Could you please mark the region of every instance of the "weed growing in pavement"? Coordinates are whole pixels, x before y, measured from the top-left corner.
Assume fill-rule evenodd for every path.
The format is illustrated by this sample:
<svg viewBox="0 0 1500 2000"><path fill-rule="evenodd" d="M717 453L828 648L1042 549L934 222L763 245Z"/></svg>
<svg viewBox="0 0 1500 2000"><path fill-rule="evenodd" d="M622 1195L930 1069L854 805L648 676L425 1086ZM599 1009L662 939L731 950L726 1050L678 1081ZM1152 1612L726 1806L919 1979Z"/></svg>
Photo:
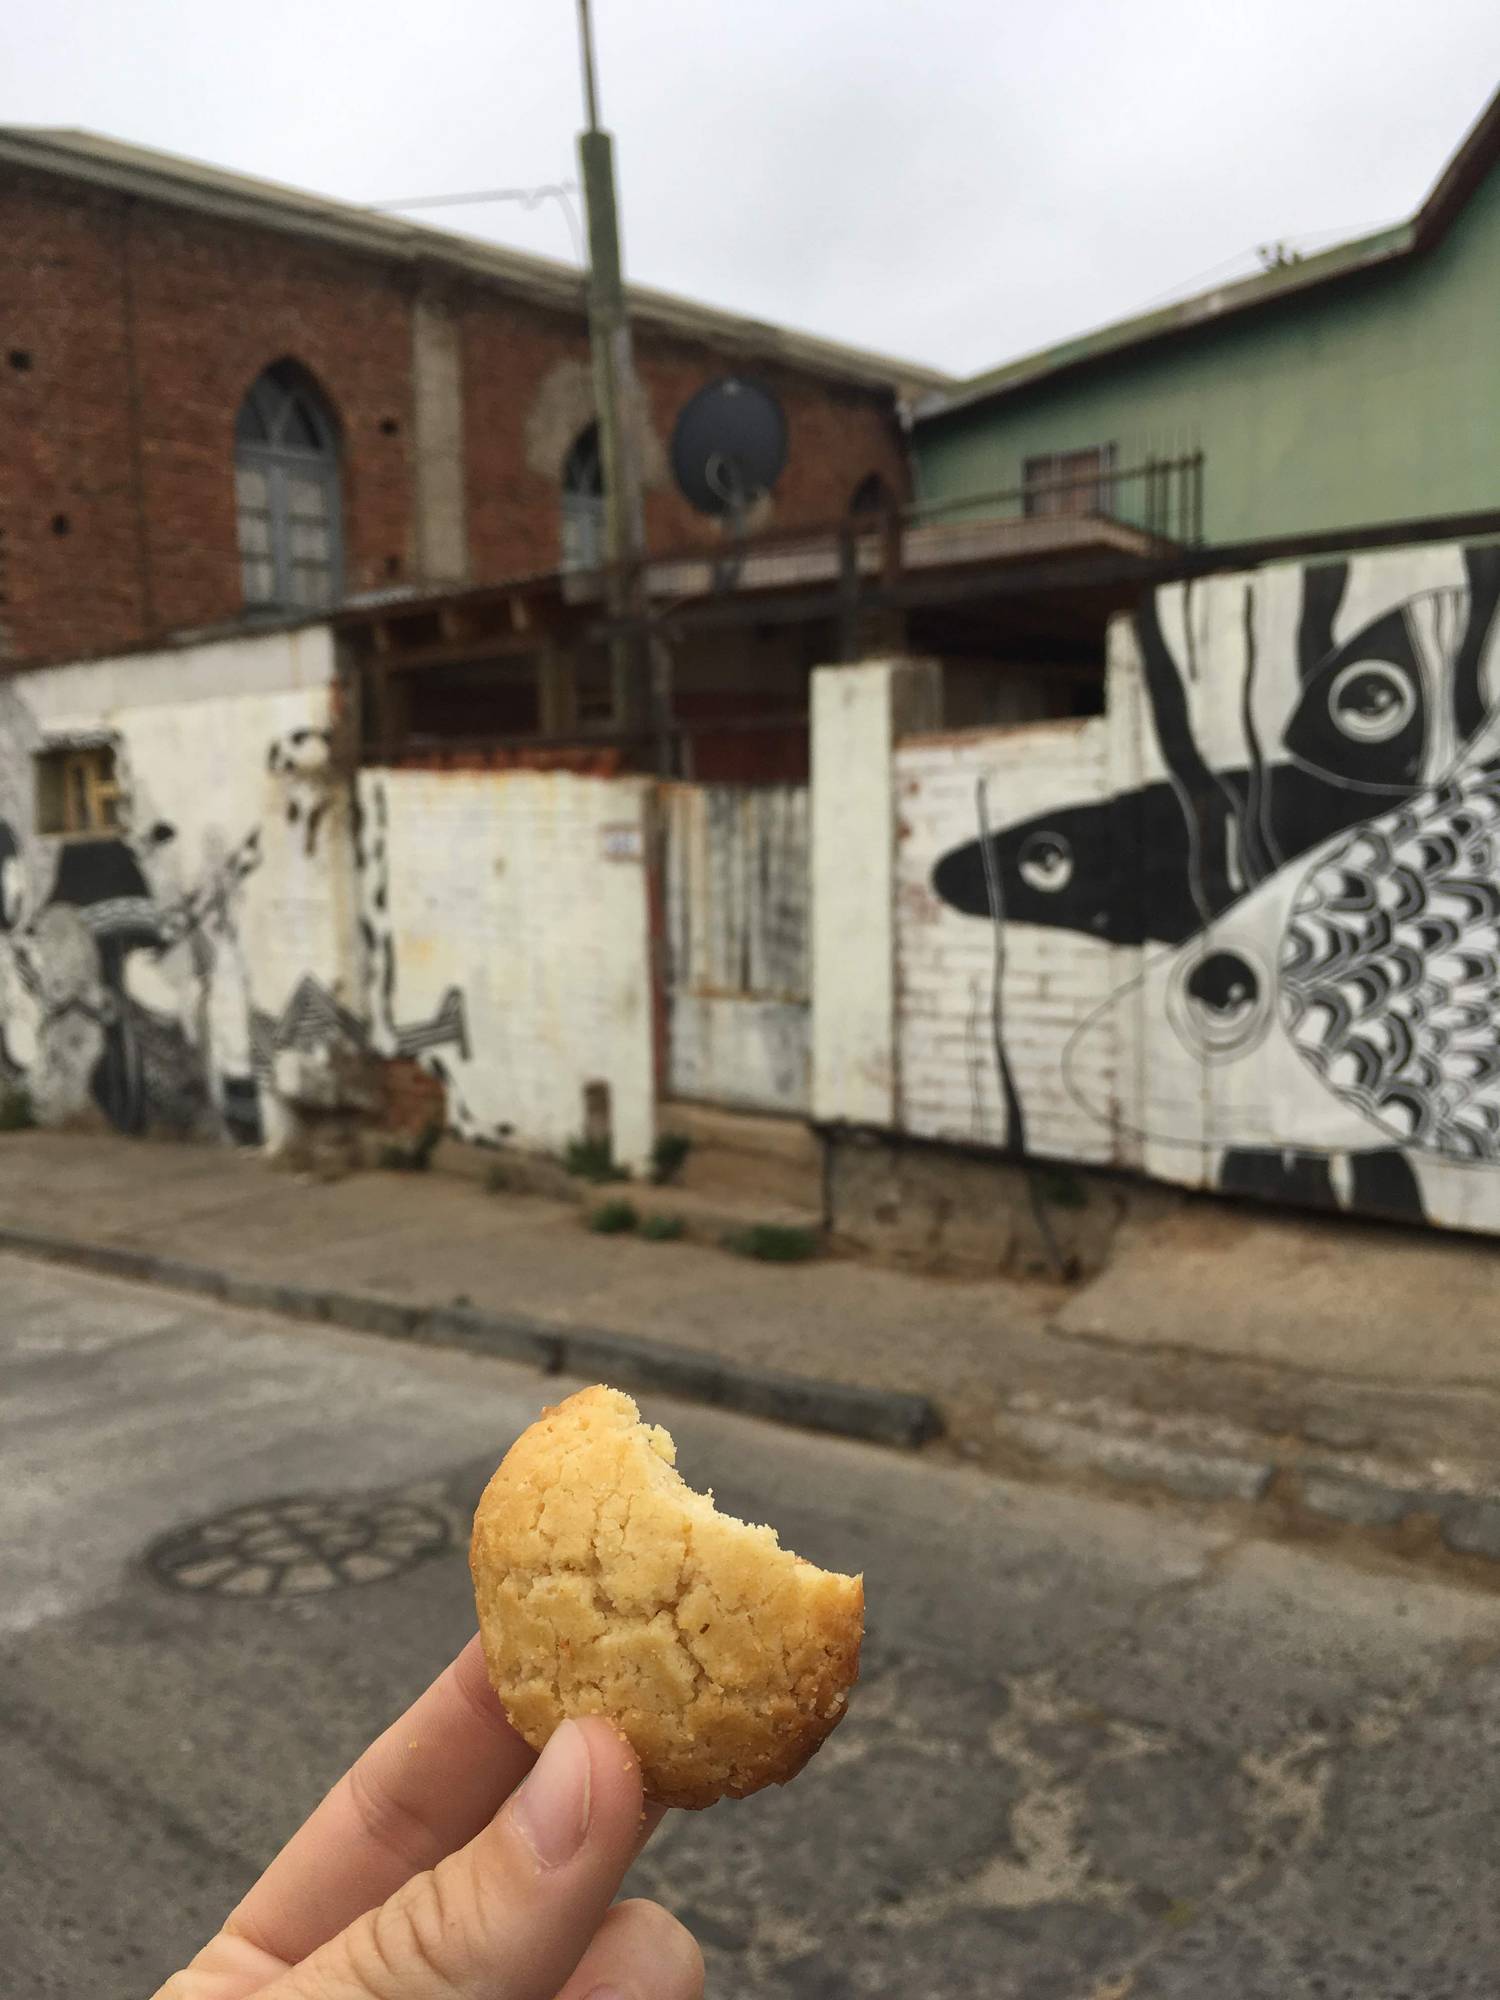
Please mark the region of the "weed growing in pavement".
<svg viewBox="0 0 1500 2000"><path fill-rule="evenodd" d="M377 1153L377 1165L384 1170L403 1172L417 1172L429 1170L435 1150L443 1135L444 1127L440 1122L429 1123L416 1137L406 1137L386 1143Z"/></svg>
<svg viewBox="0 0 1500 2000"><path fill-rule="evenodd" d="M610 1141L594 1138L578 1138L568 1142L564 1155L564 1165L567 1172L574 1177L601 1184L629 1179L628 1171L615 1162Z"/></svg>
<svg viewBox="0 0 1500 2000"><path fill-rule="evenodd" d="M691 1150L693 1142L687 1135L674 1132L664 1132L658 1136L653 1147L651 1178L655 1185L668 1185L676 1181Z"/></svg>
<svg viewBox="0 0 1500 2000"><path fill-rule="evenodd" d="M819 1246L817 1233L811 1229L787 1225L757 1224L728 1235L723 1239L725 1247L741 1255L762 1261L788 1263L808 1260L817 1254Z"/></svg>
<svg viewBox="0 0 1500 2000"><path fill-rule="evenodd" d="M615 1199L600 1204L590 1211L587 1218L587 1225L592 1232L604 1234L627 1233L636 1229L640 1218L634 1204L624 1199Z"/></svg>
<svg viewBox="0 0 1500 2000"><path fill-rule="evenodd" d="M22 1086L0 1090L0 1132L25 1130L35 1128L36 1120L29 1092Z"/></svg>

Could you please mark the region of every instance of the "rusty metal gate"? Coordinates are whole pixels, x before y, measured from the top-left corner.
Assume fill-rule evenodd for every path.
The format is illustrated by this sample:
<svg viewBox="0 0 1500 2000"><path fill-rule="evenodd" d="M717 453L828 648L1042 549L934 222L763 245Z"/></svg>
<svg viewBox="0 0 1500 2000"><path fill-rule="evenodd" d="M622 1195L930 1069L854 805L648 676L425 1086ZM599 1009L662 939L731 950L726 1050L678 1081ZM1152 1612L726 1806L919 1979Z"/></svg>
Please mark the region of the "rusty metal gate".
<svg viewBox="0 0 1500 2000"><path fill-rule="evenodd" d="M795 1114L805 1112L809 1102L808 857L808 794L806 786L671 785L664 787L662 801L665 972L670 1095L738 1107Z"/></svg>

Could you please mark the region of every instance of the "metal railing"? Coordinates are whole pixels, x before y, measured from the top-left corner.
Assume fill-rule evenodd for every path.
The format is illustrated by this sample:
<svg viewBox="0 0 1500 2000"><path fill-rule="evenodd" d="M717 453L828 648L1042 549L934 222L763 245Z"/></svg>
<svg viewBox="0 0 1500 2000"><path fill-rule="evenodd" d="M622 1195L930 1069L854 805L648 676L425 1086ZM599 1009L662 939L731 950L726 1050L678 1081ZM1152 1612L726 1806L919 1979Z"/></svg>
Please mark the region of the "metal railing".
<svg viewBox="0 0 1500 2000"><path fill-rule="evenodd" d="M1092 470L1075 469L1052 478L1030 478L1018 486L917 501L901 510L907 521L926 523L953 515L977 521L1008 518L1101 519L1133 527L1160 539L1195 547L1203 541L1203 497L1204 453L1200 450L1174 457L1151 456L1123 470L1106 463Z"/></svg>

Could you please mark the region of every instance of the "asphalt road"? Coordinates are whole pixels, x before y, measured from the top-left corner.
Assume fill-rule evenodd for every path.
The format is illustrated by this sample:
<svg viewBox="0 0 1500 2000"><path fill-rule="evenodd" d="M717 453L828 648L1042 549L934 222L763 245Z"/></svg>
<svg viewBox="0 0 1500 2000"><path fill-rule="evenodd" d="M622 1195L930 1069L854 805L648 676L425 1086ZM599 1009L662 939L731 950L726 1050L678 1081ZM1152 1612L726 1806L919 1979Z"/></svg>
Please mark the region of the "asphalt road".
<svg viewBox="0 0 1500 2000"><path fill-rule="evenodd" d="M816 1560L865 1571L870 1612L865 1675L846 1723L793 1789L669 1820L634 1885L669 1902L700 1934L717 1996L1148 2000L1215 1995L1421 2000L1494 1993L1500 1958L1500 1601L1247 1541L1195 1519L1037 1489L658 1401L648 1411L675 1431L685 1473ZM137 2000L185 1958L349 1758L457 1649L473 1623L461 1547L467 1511L500 1452L558 1386L504 1365L331 1333L3 1258L0 1270L0 1984L8 1994ZM301 1510L219 1517L301 1496ZM303 1594L265 1594L275 1573Z"/></svg>

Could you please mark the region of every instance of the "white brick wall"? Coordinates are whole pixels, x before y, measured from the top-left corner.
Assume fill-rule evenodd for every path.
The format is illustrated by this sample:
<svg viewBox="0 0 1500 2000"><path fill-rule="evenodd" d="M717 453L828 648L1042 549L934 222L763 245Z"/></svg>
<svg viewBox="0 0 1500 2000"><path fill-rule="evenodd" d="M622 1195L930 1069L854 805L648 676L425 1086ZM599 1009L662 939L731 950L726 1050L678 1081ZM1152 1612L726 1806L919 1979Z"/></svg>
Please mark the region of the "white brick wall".
<svg viewBox="0 0 1500 2000"><path fill-rule="evenodd" d="M915 1135L994 1146L1009 1141L995 1050L993 1006L998 929L988 919L962 914L940 901L931 887L932 870L944 854L978 836L976 785L986 779L992 826L1013 824L1054 806L1103 798L1107 789L1107 732L1102 718L952 735L906 739L893 759L897 817L896 918L899 1126ZM1112 1158L1111 1125L1082 1108L1063 1080L1060 1057L1077 1025L1103 1003L1121 976L1110 946L1066 932L1007 921L998 935L1005 951L999 1003L1004 1042L1026 1123L1027 1147L1041 1154L1094 1162ZM1108 1106L1116 1089L1112 1051L1107 1040L1078 1077L1090 1096Z"/></svg>
<svg viewBox="0 0 1500 2000"><path fill-rule="evenodd" d="M654 1139L655 1076L646 858L649 781L528 772L474 773L367 770L360 775L364 912L373 944L369 1001L375 1045L393 1050L399 1027L434 1016L451 988L461 993L469 1043L467 1058L452 1046L439 1051L450 1082L450 1116L463 1134L559 1152L584 1130L583 1087L592 1080L609 1085L616 1157L636 1169L647 1165ZM392 947L394 976L387 996L382 975L385 940Z"/></svg>

